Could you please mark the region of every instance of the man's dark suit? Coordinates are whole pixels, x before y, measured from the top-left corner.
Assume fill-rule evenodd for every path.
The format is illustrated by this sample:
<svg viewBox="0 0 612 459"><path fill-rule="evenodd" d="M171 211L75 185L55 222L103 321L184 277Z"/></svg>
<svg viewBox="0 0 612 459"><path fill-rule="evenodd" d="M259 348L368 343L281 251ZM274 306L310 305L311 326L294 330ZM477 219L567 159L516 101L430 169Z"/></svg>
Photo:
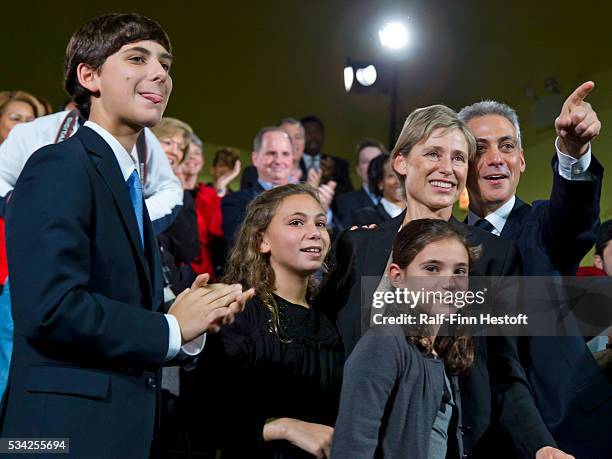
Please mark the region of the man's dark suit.
<svg viewBox="0 0 612 459"><path fill-rule="evenodd" d="M83 127L68 141L42 148L30 158L18 180L8 208L7 227L13 313L15 325L14 348L5 416L0 433L0 437L69 437L72 457L103 458L148 458L156 415L156 396L159 372L168 350L169 332L167 321L159 310L162 305L162 281L157 243L144 205L144 252L129 193L114 153L105 141L89 127Z"/></svg>
<svg viewBox="0 0 612 459"><path fill-rule="evenodd" d="M350 178L348 161L342 158L325 154L321 154L321 161L324 161L328 158L333 160L333 170L330 179L335 181L337 183L335 191L335 196L337 197L342 194L352 191L354 189ZM308 175L304 160L304 155L308 155L305 152L300 160L299 166L302 171L302 180L306 180Z"/></svg>
<svg viewBox="0 0 612 459"><path fill-rule="evenodd" d="M518 361L515 343L504 338L475 338L476 356L473 367L460 380L463 410L463 420L464 448L468 455L476 457L501 457L494 444L500 430L499 423L522 441L521 447L532 457L539 448L546 445L554 445L554 441L544 425L531 397L525 375ZM331 278L323 288L317 307L328 312L335 319L348 357L361 335L361 276L383 276L390 254L393 240L405 216L405 211L397 217L381 224L374 230L359 229L344 232L336 242ZM457 226L466 236L470 245L482 245L482 254L470 269L470 275L503 276L520 275L520 257L515 246L480 229L462 224L453 219ZM495 401L491 403L491 386L494 387ZM373 290L365 293L366 298L372 298Z"/></svg>
<svg viewBox="0 0 612 459"><path fill-rule="evenodd" d="M358 190L349 192L341 195L336 198L334 204L334 213L340 221L344 228L349 228L352 224L352 214L355 210L370 207L374 207L375 203L371 199L363 187Z"/></svg>
<svg viewBox="0 0 612 459"><path fill-rule="evenodd" d="M257 182L252 186L227 195L221 200L222 222L222 226L223 236L229 247L233 246L239 228L246 215L246 209L248 205L255 197L264 192L264 188Z"/></svg>
<svg viewBox="0 0 612 459"><path fill-rule="evenodd" d="M240 190L247 189L257 185L258 181L258 176L257 169L252 165L248 165L242 172L240 182Z"/></svg>
<svg viewBox="0 0 612 459"><path fill-rule="evenodd" d="M582 337L520 337L518 346L522 364L533 389L536 401L546 423L561 449L578 457L606 457L612 455L612 441L609 436L612 428L612 386L601 371ZM564 179L556 171L557 163L556 156L553 160L553 187L549 201L537 201L531 206L518 198L501 232L502 237L515 241L522 255L523 269L524 274L541 276L552 275L572 276L576 274L579 263L594 244L599 222L599 204L603 171L601 164L593 157L589 170L594 179L589 181L572 181Z"/></svg>

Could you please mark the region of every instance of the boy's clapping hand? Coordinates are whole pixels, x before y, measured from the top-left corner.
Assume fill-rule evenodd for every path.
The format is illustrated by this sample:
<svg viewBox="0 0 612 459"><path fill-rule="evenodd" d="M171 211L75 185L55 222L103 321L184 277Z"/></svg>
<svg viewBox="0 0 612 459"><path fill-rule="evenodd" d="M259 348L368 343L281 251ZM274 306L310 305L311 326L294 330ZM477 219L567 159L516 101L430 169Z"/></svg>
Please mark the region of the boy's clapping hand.
<svg viewBox="0 0 612 459"><path fill-rule="evenodd" d="M217 332L221 326L229 324L233 322L235 314L242 312L247 301L255 294L253 289L243 292L241 284L207 284L210 277L207 273L197 277L192 286L181 293L175 300L168 313L174 315L179 324L183 344L190 341L207 332Z"/></svg>

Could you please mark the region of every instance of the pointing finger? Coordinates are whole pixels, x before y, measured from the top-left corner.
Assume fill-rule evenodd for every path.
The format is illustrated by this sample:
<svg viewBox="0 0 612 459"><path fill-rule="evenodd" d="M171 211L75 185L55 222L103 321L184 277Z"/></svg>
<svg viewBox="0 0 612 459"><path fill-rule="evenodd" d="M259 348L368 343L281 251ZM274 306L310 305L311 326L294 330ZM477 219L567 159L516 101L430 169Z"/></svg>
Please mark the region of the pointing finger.
<svg viewBox="0 0 612 459"><path fill-rule="evenodd" d="M595 86L594 82L589 81L582 84L577 88L574 91L566 100L564 104L564 109L567 104L569 109L570 107L578 105L582 102Z"/></svg>

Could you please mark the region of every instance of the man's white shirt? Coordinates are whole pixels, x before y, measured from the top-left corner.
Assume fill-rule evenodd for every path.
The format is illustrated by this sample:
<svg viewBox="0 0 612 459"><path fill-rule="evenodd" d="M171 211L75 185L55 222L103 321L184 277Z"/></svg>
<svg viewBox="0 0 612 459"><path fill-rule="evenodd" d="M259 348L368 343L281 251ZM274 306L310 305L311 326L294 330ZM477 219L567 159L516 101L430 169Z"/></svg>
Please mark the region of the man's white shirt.
<svg viewBox="0 0 612 459"><path fill-rule="evenodd" d="M54 143L60 128L69 111L63 111L35 119L30 122L20 124L14 127L7 138L0 146L0 196L4 197L13 189L17 180L27 161L34 152L43 147ZM156 137L149 129L145 128L147 178L143 188L143 193L151 221L166 221L168 227L183 201L183 192L180 182L173 172L162 148ZM134 164L139 163L135 146L130 155ZM76 132L79 126L75 126L72 133ZM155 225L158 233L159 226Z"/></svg>

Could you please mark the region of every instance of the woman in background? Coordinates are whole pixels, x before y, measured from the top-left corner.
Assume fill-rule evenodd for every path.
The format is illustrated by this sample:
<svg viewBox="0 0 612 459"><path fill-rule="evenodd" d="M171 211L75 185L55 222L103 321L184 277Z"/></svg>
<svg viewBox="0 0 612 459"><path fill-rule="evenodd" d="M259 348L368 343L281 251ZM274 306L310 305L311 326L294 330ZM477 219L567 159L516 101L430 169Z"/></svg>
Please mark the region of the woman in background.
<svg viewBox="0 0 612 459"><path fill-rule="evenodd" d="M34 96L24 91L16 90L14 91L4 91L0 92L0 144L5 140L15 125L30 121L44 114L44 109Z"/></svg>
<svg viewBox="0 0 612 459"><path fill-rule="evenodd" d="M402 213L406 206L402 187L392 167L390 154L383 153L371 160L367 170L368 178L368 187L380 199L378 203L374 208L368 207L353 211L352 218L352 225L362 226L373 224L378 224L393 219Z"/></svg>

